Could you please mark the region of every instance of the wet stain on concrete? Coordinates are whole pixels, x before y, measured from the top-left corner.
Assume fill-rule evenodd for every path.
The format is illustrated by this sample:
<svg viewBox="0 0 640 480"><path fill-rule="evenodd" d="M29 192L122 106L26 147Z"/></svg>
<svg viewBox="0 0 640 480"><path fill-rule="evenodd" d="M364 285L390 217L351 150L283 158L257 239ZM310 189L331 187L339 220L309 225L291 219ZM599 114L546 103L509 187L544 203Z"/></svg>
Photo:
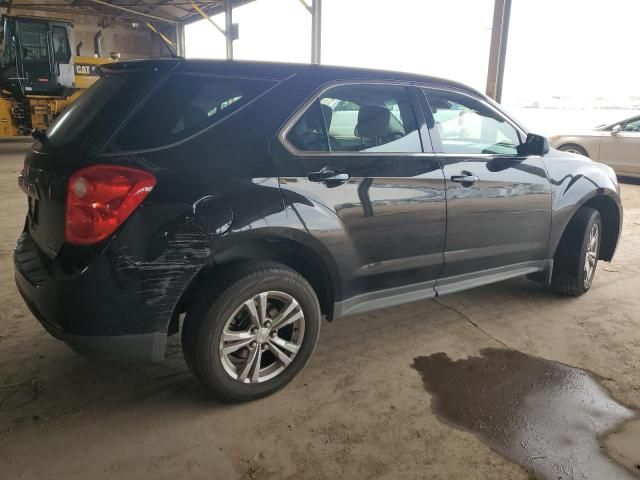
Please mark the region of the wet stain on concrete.
<svg viewBox="0 0 640 480"><path fill-rule="evenodd" d="M444 352L415 358L413 366L421 375L425 389L432 395L432 409L445 422L472 433L502 456L522 466L536 478L554 480L585 479L609 480L620 479L637 479L640 475L612 460L601 442L604 435L636 417L636 412L616 402L599 382L596 376L582 370L508 349L481 349L480 356L453 361ZM635 439L637 459L640 463L640 439Z"/></svg>

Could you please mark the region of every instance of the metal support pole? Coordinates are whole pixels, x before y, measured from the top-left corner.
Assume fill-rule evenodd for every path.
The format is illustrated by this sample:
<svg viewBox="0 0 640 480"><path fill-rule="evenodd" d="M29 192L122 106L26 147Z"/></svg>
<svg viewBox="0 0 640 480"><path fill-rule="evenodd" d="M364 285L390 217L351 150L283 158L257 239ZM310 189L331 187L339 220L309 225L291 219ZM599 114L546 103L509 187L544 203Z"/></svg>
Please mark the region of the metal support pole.
<svg viewBox="0 0 640 480"><path fill-rule="evenodd" d="M226 48L226 56L227 60L233 60L233 33L232 35L233 28L232 13L233 9L232 4L232 0L225 0L225 26Z"/></svg>
<svg viewBox="0 0 640 480"><path fill-rule="evenodd" d="M311 62L314 64L321 64L321 30L322 32L321 14L322 0L312 0L310 11L312 16L312 45Z"/></svg>
<svg viewBox="0 0 640 480"><path fill-rule="evenodd" d="M511 7L511 0L495 0L489 61L487 79L486 94L498 102L501 101L504 73Z"/></svg>
<svg viewBox="0 0 640 480"><path fill-rule="evenodd" d="M500 42L502 26L502 22L504 9L504 0L495 0L494 11L491 33L491 40L487 76L486 95L494 99L496 98L497 79L498 73L498 67L500 52Z"/></svg>
<svg viewBox="0 0 640 480"><path fill-rule="evenodd" d="M186 56L185 47L185 29L183 23L178 23L180 24L176 24L175 32L176 36L176 55L183 58Z"/></svg>
<svg viewBox="0 0 640 480"><path fill-rule="evenodd" d="M509 28L510 24L510 16L512 0L504 0L504 10L501 28L500 45L500 52L498 66L498 70L496 86L496 94L495 98L497 102L501 102L504 76Z"/></svg>

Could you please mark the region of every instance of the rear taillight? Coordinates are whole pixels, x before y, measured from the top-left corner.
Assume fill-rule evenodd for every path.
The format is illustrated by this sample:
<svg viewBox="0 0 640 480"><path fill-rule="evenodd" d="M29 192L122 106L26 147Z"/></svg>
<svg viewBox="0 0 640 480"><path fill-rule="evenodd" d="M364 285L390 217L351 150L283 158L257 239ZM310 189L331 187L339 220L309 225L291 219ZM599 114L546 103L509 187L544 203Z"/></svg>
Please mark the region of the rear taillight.
<svg viewBox="0 0 640 480"><path fill-rule="evenodd" d="M70 244L85 245L97 243L112 234L140 204L156 184L156 178L148 172L132 168L106 165L94 165L77 171L68 182L65 224L65 241Z"/></svg>

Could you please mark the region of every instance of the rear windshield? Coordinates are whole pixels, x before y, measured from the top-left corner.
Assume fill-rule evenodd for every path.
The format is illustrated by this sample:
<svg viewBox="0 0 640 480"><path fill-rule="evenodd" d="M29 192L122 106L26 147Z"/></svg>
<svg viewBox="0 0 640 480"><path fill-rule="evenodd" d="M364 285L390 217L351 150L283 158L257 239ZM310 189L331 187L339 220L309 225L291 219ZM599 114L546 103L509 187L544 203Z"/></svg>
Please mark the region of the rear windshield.
<svg viewBox="0 0 640 480"><path fill-rule="evenodd" d="M171 74L154 92L122 128L107 148L109 152L133 151L166 146L187 138L218 122L240 108L275 84L272 80L226 77L207 75L185 74Z"/></svg>
<svg viewBox="0 0 640 480"><path fill-rule="evenodd" d="M164 74L156 72L144 72L140 71L105 75L84 93L54 121L47 131L47 142L42 146L46 149L52 147L56 148L63 147L73 150L80 149L84 151L97 152L124 120L129 112L135 107L146 94L151 89L160 81Z"/></svg>

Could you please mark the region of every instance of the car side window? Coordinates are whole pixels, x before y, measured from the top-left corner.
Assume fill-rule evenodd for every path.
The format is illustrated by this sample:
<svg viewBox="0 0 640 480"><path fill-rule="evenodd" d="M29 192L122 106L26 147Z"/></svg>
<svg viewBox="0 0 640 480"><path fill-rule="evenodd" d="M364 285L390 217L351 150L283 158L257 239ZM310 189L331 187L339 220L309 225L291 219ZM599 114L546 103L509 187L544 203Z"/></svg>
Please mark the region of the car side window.
<svg viewBox="0 0 640 480"><path fill-rule="evenodd" d="M328 140L324 124L320 102L316 99L293 126L287 135L287 140L297 149L303 151L316 151L325 152L329 151Z"/></svg>
<svg viewBox="0 0 640 480"><path fill-rule="evenodd" d="M171 75L136 112L111 143L109 150L117 152L162 147L189 137L224 119L272 86L273 82L269 80L244 78L230 78L185 73Z"/></svg>
<svg viewBox="0 0 640 480"><path fill-rule="evenodd" d="M364 152L419 153L423 151L413 107L406 87L395 85L363 84L350 84L333 87L322 94L318 100L313 103L292 128L287 136L287 140L299 150L308 151L352 152Z"/></svg>
<svg viewBox="0 0 640 480"><path fill-rule="evenodd" d="M481 102L466 96L452 92L436 90L424 90L431 109L441 140L443 153L452 154L484 154L517 155L517 149L521 142L517 130L500 115Z"/></svg>
<svg viewBox="0 0 640 480"><path fill-rule="evenodd" d="M633 119L627 122L624 126L624 127L623 131L628 132L640 132L640 118L636 118L638 119Z"/></svg>

